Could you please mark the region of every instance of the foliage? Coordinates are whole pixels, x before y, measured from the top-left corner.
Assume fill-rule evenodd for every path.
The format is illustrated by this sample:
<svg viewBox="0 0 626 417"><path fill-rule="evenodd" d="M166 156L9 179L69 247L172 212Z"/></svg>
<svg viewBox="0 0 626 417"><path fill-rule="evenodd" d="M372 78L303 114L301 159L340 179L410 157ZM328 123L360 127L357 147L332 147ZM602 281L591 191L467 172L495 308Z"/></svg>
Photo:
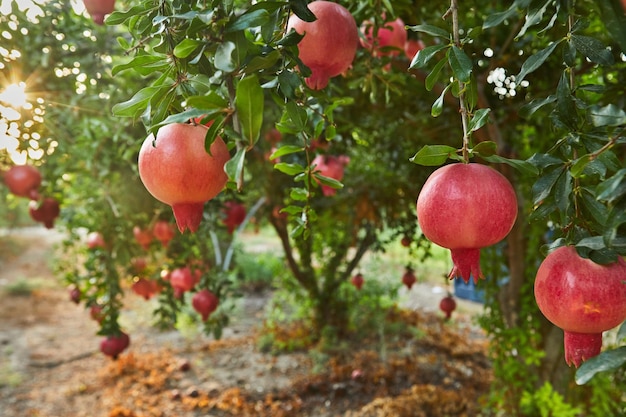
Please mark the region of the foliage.
<svg viewBox="0 0 626 417"><path fill-rule="evenodd" d="M524 392L521 402L521 408L524 415L531 416L547 417L551 416L568 417L575 417L581 414L581 410L565 402L560 394L554 390L550 384L546 382L542 387L532 393L528 392Z"/></svg>

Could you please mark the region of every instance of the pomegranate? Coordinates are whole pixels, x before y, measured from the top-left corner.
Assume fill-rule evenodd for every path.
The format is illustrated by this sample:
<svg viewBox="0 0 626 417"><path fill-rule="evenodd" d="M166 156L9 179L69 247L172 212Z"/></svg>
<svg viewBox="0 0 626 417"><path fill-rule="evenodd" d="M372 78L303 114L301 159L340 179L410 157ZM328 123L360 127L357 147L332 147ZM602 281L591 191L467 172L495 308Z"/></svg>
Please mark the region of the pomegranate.
<svg viewBox="0 0 626 417"><path fill-rule="evenodd" d="M183 292L192 290L199 281L201 276L201 271L198 269L194 270L193 273L189 267L181 267L173 270L170 275L170 282L174 289L178 289Z"/></svg>
<svg viewBox="0 0 626 417"><path fill-rule="evenodd" d="M155 138L152 134L146 138L139 152L138 164L140 177L147 190L157 199L171 206L179 229L181 233L188 228L192 233L197 230L202 219L204 203L219 194L226 184L228 178L223 167L230 157L227 146L219 136L210 146L210 154L205 151L205 138L208 128L202 125L175 123L160 128Z"/></svg>
<svg viewBox="0 0 626 417"><path fill-rule="evenodd" d="M100 248L104 249L106 246L104 239L101 233L97 232L90 232L87 236L87 246L89 249L93 249Z"/></svg>
<svg viewBox="0 0 626 417"><path fill-rule="evenodd" d="M343 155L338 156L318 154L313 160L312 164L321 175L327 177L340 181L344 175L344 169L351 159L347 156ZM335 195L337 190L327 185L321 184L322 192L324 196L330 196ZM320 182L316 179L318 183Z"/></svg>
<svg viewBox="0 0 626 417"><path fill-rule="evenodd" d="M404 50L406 57L410 60L412 60L419 51L424 49L425 48L425 44L420 40L412 39L407 40L407 41L404 46Z"/></svg>
<svg viewBox="0 0 626 417"><path fill-rule="evenodd" d="M419 194L416 207L419 226L426 237L436 244L451 250L451 255L454 266L448 277L460 277L467 283L472 275L475 283L483 276L480 267L480 248L495 244L504 238L510 231L516 219L518 207L515 191L507 179L497 171L487 166L475 163L455 163L441 167L430 175Z"/></svg>
<svg viewBox="0 0 626 417"><path fill-rule="evenodd" d="M29 198L33 200L39 200L39 194L38 189L41 184L42 178L38 169L29 165L14 165L9 170L4 173L4 182L12 193L17 196Z"/></svg>
<svg viewBox="0 0 626 417"><path fill-rule="evenodd" d="M98 25L102 25L104 22L105 15L112 13L114 10L115 0L83 0L83 2L87 11L91 16L93 21Z"/></svg>
<svg viewBox="0 0 626 417"><path fill-rule="evenodd" d="M145 271L146 267L147 269L147 264L148 264L146 259L142 257L131 258L131 268L132 272L136 274L140 274Z"/></svg>
<svg viewBox="0 0 626 417"><path fill-rule="evenodd" d="M412 243L412 239L408 236L403 236L401 240L401 245L404 247L410 247L411 243Z"/></svg>
<svg viewBox="0 0 626 417"><path fill-rule="evenodd" d="M287 31L294 29L297 33L304 35L298 44L300 60L311 70L311 76L304 80L310 89L319 90L325 88L331 78L341 74L350 67L355 56L359 40L358 30L354 18L346 8L334 2L317 0L309 3L308 7L317 18L312 22L305 22L295 15L291 16L288 22Z"/></svg>
<svg viewBox="0 0 626 417"><path fill-rule="evenodd" d="M102 306L98 304L93 304L90 308L90 315L91 319L95 320L96 322L100 323L104 320L103 306Z"/></svg>
<svg viewBox="0 0 626 417"><path fill-rule="evenodd" d="M403 51L407 40L407 33L404 22L399 17L395 20L390 22L386 22L383 26L379 28L374 40L374 30L373 23L369 21L364 22L361 27L364 37L360 39L361 45L372 51L373 56L397 56Z"/></svg>
<svg viewBox="0 0 626 417"><path fill-rule="evenodd" d="M192 306L197 312L201 314L203 321L206 321L210 315L212 313L217 309L219 302L218 297L213 293L207 289L203 289L195 294L192 298Z"/></svg>
<svg viewBox="0 0 626 417"><path fill-rule="evenodd" d="M417 280L413 270L411 267L407 266L405 272L402 277L402 281L405 286L410 290Z"/></svg>
<svg viewBox="0 0 626 417"><path fill-rule="evenodd" d="M227 201L224 205L223 213L227 216L222 220L223 224L227 226L228 233L232 234L237 227L242 224L246 217L246 209L244 205L235 201Z"/></svg>
<svg viewBox="0 0 626 417"><path fill-rule="evenodd" d="M362 273L358 273L352 277L351 280L352 285L358 290L360 290L364 283L364 279Z"/></svg>
<svg viewBox="0 0 626 417"><path fill-rule="evenodd" d="M158 284L154 281L144 278L138 278L132 285L132 291L136 294L143 297L145 300L149 300L152 296L158 292L159 290Z"/></svg>
<svg viewBox="0 0 626 417"><path fill-rule="evenodd" d="M626 319L626 263L622 258L610 265L600 265L579 256L574 246L563 246L553 251L544 259L537 272L534 287L535 298L539 308L548 320L564 330L564 341L565 359L568 365L577 367L584 361L599 354L602 346L602 332L615 327Z"/></svg>
<svg viewBox="0 0 626 417"><path fill-rule="evenodd" d="M152 232L155 238L165 247L167 246L170 240L172 240L175 234L174 226L170 223L166 221L160 220L155 223L153 227Z"/></svg>
<svg viewBox="0 0 626 417"><path fill-rule="evenodd" d="M144 250L148 250L153 238L152 231L142 229L138 226L133 226L133 234L135 239Z"/></svg>
<svg viewBox="0 0 626 417"><path fill-rule="evenodd" d="M75 286L72 286L69 290L69 295L70 301L74 302L75 304L79 304L81 299L81 292L79 288Z"/></svg>
<svg viewBox="0 0 626 417"><path fill-rule="evenodd" d="M60 213L60 207L59 202L54 198L48 197L43 199L40 203L32 199L29 204L29 213L31 218L36 221L43 223L46 228L51 229L54 227L54 222Z"/></svg>
<svg viewBox="0 0 626 417"><path fill-rule="evenodd" d="M130 344L130 339L129 335L123 332L119 332L121 333L114 335L110 335L101 341L100 348L101 352L106 355L111 357L116 360L120 353L124 351Z"/></svg>
<svg viewBox="0 0 626 417"><path fill-rule="evenodd" d="M456 302L452 295L450 294L449 294L441 300L439 306L440 310L445 314L445 320L449 320L451 317L452 312L456 309Z"/></svg>

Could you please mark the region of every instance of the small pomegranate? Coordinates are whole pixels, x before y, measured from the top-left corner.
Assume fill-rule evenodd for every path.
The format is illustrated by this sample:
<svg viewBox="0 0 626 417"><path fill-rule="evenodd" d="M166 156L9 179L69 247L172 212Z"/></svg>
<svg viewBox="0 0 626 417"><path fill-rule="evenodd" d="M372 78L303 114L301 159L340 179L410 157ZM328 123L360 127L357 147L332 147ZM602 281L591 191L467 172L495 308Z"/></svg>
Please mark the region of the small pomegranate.
<svg viewBox="0 0 626 417"><path fill-rule="evenodd" d="M191 269L188 267L184 267L180 268L177 268L172 271L170 275L170 283L174 289L178 289L183 292L192 290L199 281L201 275L201 271L197 269L192 273Z"/></svg>
<svg viewBox="0 0 626 417"><path fill-rule="evenodd" d="M92 304L90 308L89 312L91 319L99 323L100 323L104 320L103 306L98 304Z"/></svg>
<svg viewBox="0 0 626 417"><path fill-rule="evenodd" d="M452 295L450 294L449 294L441 300L439 304L439 307L441 311L445 314L445 320L449 320L451 317L452 313L456 308L456 302Z"/></svg>
<svg viewBox="0 0 626 417"><path fill-rule="evenodd" d="M358 290L360 290L362 287L364 283L364 278L362 274L363 273L358 273L352 277L351 280L351 284Z"/></svg>
<svg viewBox="0 0 626 417"><path fill-rule="evenodd" d="M149 230L143 229L138 226L133 226L133 234L135 239L144 250L148 250L151 243L153 239L153 233Z"/></svg>
<svg viewBox="0 0 626 417"><path fill-rule="evenodd" d="M602 346L602 332L616 327L626 319L626 263L622 258L610 265L600 265L581 257L573 246L563 246L553 251L544 259L537 272L534 287L534 293L538 307L549 321L564 330L564 341L565 359L568 365L578 367L584 361L599 354Z"/></svg>
<svg viewBox="0 0 626 417"><path fill-rule="evenodd" d="M147 266L147 260L143 257L137 257L132 259L131 260L131 269L134 274L140 274L146 270Z"/></svg>
<svg viewBox="0 0 626 417"><path fill-rule="evenodd" d="M41 184L42 178L38 169L29 165L14 165L9 170L4 173L4 182L12 193L17 196L29 198L33 200L39 200L39 194L38 189Z"/></svg>
<svg viewBox="0 0 626 417"><path fill-rule="evenodd" d="M134 293L142 297L146 300L148 300L155 294L159 291L158 284L154 281L144 278L139 278L132 284L131 288Z"/></svg>
<svg viewBox="0 0 626 417"><path fill-rule="evenodd" d="M425 48L425 45L422 40L410 39L405 43L404 47L404 51L406 56L409 60L413 60L413 59L417 53Z"/></svg>
<svg viewBox="0 0 626 417"><path fill-rule="evenodd" d="M402 283L410 290L417 280L413 270L410 266L407 266L405 272L402 277Z"/></svg>
<svg viewBox="0 0 626 417"><path fill-rule="evenodd" d="M242 224L246 217L246 209L244 205L235 201L227 201L224 205L223 213L227 216L221 221L226 225L229 234L232 234L237 227Z"/></svg>
<svg viewBox="0 0 626 417"><path fill-rule="evenodd" d="M331 178L339 181L343 178L345 166L349 163L350 159L348 156L342 155L339 156L318 154L311 164L315 166L315 170L320 172L319 173L323 176ZM336 194L337 190L326 185L321 184L321 189L324 196L331 196Z"/></svg>
<svg viewBox="0 0 626 417"><path fill-rule="evenodd" d="M203 321L206 321L210 315L212 313L217 309L219 302L218 297L213 293L207 289L203 289L195 294L192 298L192 306L197 312L201 314Z"/></svg>
<svg viewBox="0 0 626 417"><path fill-rule="evenodd" d="M123 332L119 332L121 333L114 335L110 335L101 341L100 348L102 353L115 359L119 356L119 354L129 347L130 343L130 339L129 335Z"/></svg>
<svg viewBox="0 0 626 417"><path fill-rule="evenodd" d="M210 155L205 149L206 126L178 123L173 123L160 128L155 138L152 134L147 137L139 152L138 164L140 177L147 190L157 199L171 206L180 232L184 232L187 228L193 233L197 230L202 219L204 203L219 194L226 184L228 178L223 167L230 157L226 143L218 136L210 146Z"/></svg>
<svg viewBox="0 0 626 417"><path fill-rule="evenodd" d="M60 214L60 206L58 201L54 198L50 197L46 197L39 203L32 199L29 204L29 215L35 221L43 223L46 228L51 229L54 227L54 221Z"/></svg>
<svg viewBox="0 0 626 417"><path fill-rule="evenodd" d="M397 56L403 51L407 40L407 33L404 22L399 17L395 20L390 22L386 22L383 26L379 28L374 40L374 28L371 21L364 22L361 27L364 37L360 39L361 45L366 48L372 51L374 56ZM382 51L383 48L390 49Z"/></svg>
<svg viewBox="0 0 626 417"><path fill-rule="evenodd" d="M90 232L87 236L86 243L87 241L87 246L89 249L104 248L106 247L106 245L103 237L101 233L97 232Z"/></svg>
<svg viewBox="0 0 626 417"><path fill-rule="evenodd" d="M99 25L103 25L104 21L105 15L112 13L114 10L115 0L83 0L85 8L92 18L95 23Z"/></svg>
<svg viewBox="0 0 626 417"><path fill-rule="evenodd" d="M155 238L165 247L170 243L168 242L174 238L175 232L174 225L166 221L160 220L155 223L153 227L152 232Z"/></svg>
<svg viewBox="0 0 626 417"><path fill-rule="evenodd" d="M515 191L507 179L497 171L487 166L475 163L454 163L440 168L431 174L420 191L416 204L418 222L424 235L437 245L450 249L454 266L449 275L452 279L459 276L467 283L472 275L475 282L484 277L480 268L480 248L492 245L506 237L516 220L518 207Z"/></svg>
<svg viewBox="0 0 626 417"><path fill-rule="evenodd" d="M311 76L304 80L310 89L319 90L325 88L331 78L341 74L351 66L357 50L359 39L358 30L354 18L346 8L334 2L317 0L309 3L308 7L317 18L312 22L305 22L295 15L291 16L288 22L287 31L293 29L303 36L298 45L300 59L311 71Z"/></svg>
<svg viewBox="0 0 626 417"><path fill-rule="evenodd" d="M79 288L75 286L72 286L69 290L69 295L70 301L71 301L76 304L79 304L82 296L81 292Z"/></svg>
<svg viewBox="0 0 626 417"><path fill-rule="evenodd" d="M404 247L410 247L411 243L412 243L412 239L408 236L403 236L401 240L401 245Z"/></svg>

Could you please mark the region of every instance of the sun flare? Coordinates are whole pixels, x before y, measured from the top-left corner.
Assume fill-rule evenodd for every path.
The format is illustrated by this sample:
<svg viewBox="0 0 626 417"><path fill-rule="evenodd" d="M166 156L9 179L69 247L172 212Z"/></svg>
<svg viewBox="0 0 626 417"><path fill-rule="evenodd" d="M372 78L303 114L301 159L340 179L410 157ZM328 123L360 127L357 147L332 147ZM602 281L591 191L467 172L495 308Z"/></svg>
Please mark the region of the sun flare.
<svg viewBox="0 0 626 417"><path fill-rule="evenodd" d="M26 84L23 82L19 82L17 83L11 84L1 91L0 92L0 102L10 106L16 109L23 108L27 103Z"/></svg>

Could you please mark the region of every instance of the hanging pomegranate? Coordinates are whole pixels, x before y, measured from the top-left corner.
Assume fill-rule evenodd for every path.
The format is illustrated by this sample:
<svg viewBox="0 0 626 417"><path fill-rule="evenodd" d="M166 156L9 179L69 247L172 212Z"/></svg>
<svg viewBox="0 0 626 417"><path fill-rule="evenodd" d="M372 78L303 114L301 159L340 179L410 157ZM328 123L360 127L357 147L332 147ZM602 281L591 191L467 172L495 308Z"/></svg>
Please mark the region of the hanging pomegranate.
<svg viewBox="0 0 626 417"><path fill-rule="evenodd" d="M29 206L29 215L35 221L43 223L46 228L51 229L54 227L54 221L60 214L60 206L58 201L54 198L50 197L46 197L40 202L33 200L30 201Z"/></svg>
<svg viewBox="0 0 626 417"><path fill-rule="evenodd" d="M243 223L246 217L246 209L244 205L238 202L234 201L228 201L224 203L223 213L225 217L222 219L222 223L226 226L229 234L232 234L237 227Z"/></svg>
<svg viewBox="0 0 626 417"><path fill-rule="evenodd" d="M138 226L133 226L133 235L138 244L145 250L148 250L151 243L154 237L152 233L149 229L143 229Z"/></svg>
<svg viewBox="0 0 626 417"><path fill-rule="evenodd" d="M344 175L345 167L350 162L350 158L345 155L338 155L340 156L318 154L311 163L315 167L315 171L319 171L322 176L328 177L336 180L341 181ZM336 194L337 190L327 185L320 184L323 196L331 196ZM317 183L320 182L314 177Z"/></svg>
<svg viewBox="0 0 626 417"><path fill-rule="evenodd" d="M383 26L379 28L374 39L374 29L372 21L367 21L362 24L361 30L364 35L360 40L362 46L372 51L373 56L397 56L403 51L407 40L407 32L403 20L398 18L390 22L385 22Z"/></svg>
<svg viewBox="0 0 626 417"><path fill-rule="evenodd" d="M351 279L351 284L358 290L360 290L362 287L364 283L364 278L362 274L363 273L356 273Z"/></svg>
<svg viewBox="0 0 626 417"><path fill-rule="evenodd" d="M439 306L440 310L445 314L445 320L449 320L451 317L452 313L456 308L456 302L452 295L450 294L449 294L441 300Z"/></svg>
<svg viewBox="0 0 626 417"><path fill-rule="evenodd" d="M115 359L119 356L119 354L129 347L130 343L130 339L129 335L123 332L119 332L119 334L114 335L110 335L101 341L100 348L102 353Z"/></svg>
<svg viewBox="0 0 626 417"><path fill-rule="evenodd" d="M450 278L460 277L467 283L472 275L475 283L483 276L480 267L480 248L492 245L503 239L512 228L517 216L517 199L514 189L504 176L490 167L475 163L455 163L439 168L430 175L419 194L416 207L419 226L424 235L434 243L451 250L453 268L449 275Z"/></svg>
<svg viewBox="0 0 626 417"><path fill-rule="evenodd" d="M410 290L417 280L413 269L409 266L407 266L405 271L402 277L402 281L405 286Z"/></svg>
<svg viewBox="0 0 626 417"><path fill-rule="evenodd" d="M204 203L219 194L226 184L228 178L223 167L230 157L227 147L221 137L216 137L210 148L210 155L205 149L206 126L178 123L174 123L160 128L155 138L152 134L147 137L139 152L138 164L140 177L147 190L158 200L171 206L180 232L184 232L187 228L193 233L197 230L202 219Z"/></svg>
<svg viewBox="0 0 626 417"><path fill-rule="evenodd" d="M359 40L358 30L354 18L346 8L334 2L317 0L309 3L308 7L317 19L312 22L305 22L295 15L291 16L288 22L287 31L293 29L304 37L298 42L299 58L311 71L311 76L304 80L310 89L319 90L325 88L331 78L341 74L350 67L355 56Z"/></svg>
<svg viewBox="0 0 626 417"><path fill-rule="evenodd" d="M39 200L39 194L38 189L41 184L42 178L38 169L29 165L14 165L9 170L4 173L3 178L6 185L13 194L20 197L26 197L32 200Z"/></svg>
<svg viewBox="0 0 626 417"><path fill-rule="evenodd" d="M105 16L113 12L115 5L115 0L83 0L85 8L92 18L93 22L99 25L103 25Z"/></svg>
<svg viewBox="0 0 626 417"><path fill-rule="evenodd" d="M195 294L192 298L192 306L197 312L201 314L203 321L206 321L210 315L217 309L219 302L218 297L212 292L206 289L203 289Z"/></svg>
<svg viewBox="0 0 626 417"><path fill-rule="evenodd" d="M174 225L164 220L160 220L155 222L154 227L153 225L152 233L157 240L165 247L169 244L169 241L173 239L175 234L175 230Z"/></svg>
<svg viewBox="0 0 626 417"><path fill-rule="evenodd" d="M564 341L565 359L568 365L578 367L584 361L599 354L602 346L602 332L617 326L626 319L626 263L622 258L610 265L601 265L581 257L573 246L563 246L553 251L544 259L537 272L534 287L534 293L538 307L549 321L564 330Z"/></svg>

